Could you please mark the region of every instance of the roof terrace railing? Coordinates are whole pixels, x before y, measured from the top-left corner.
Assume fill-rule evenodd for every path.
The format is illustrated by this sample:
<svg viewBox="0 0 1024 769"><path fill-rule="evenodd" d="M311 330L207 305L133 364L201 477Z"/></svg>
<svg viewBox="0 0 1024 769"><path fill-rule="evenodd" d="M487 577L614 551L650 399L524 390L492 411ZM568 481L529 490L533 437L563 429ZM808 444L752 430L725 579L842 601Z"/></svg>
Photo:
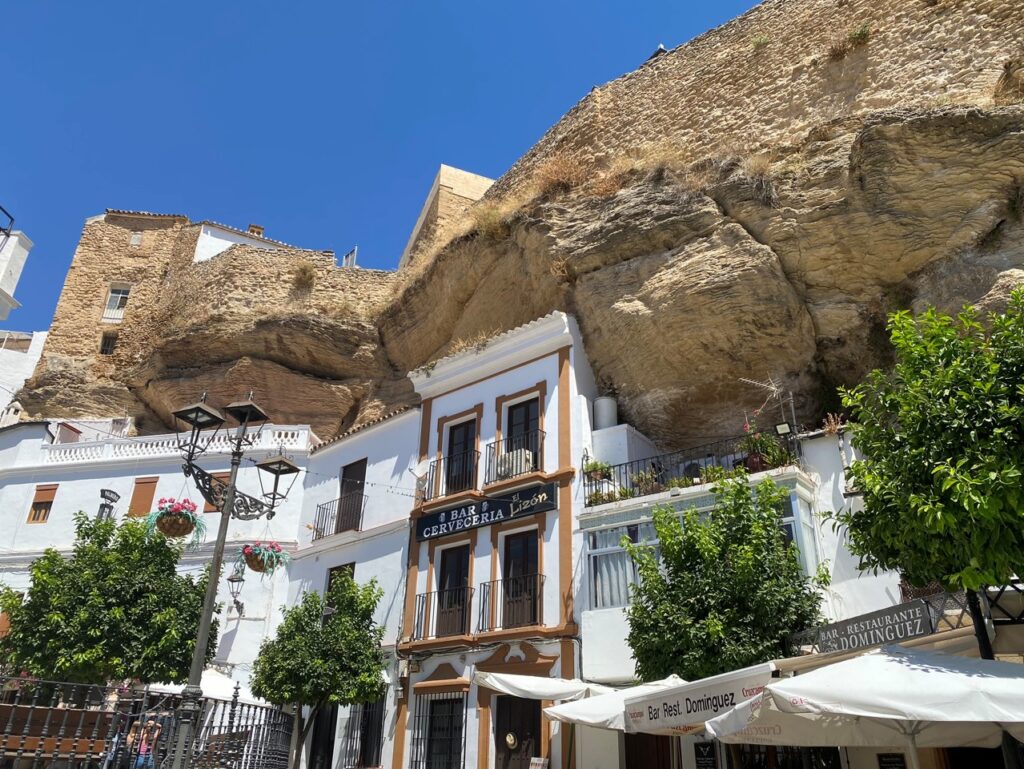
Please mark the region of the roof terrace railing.
<svg viewBox="0 0 1024 769"><path fill-rule="evenodd" d="M722 440L626 463L608 465L592 459L584 458L584 476L585 502L587 507L661 492L671 488L682 488L719 480L728 473L741 468L749 472L758 472L796 463L796 455L790 438L767 432L761 432Z"/></svg>

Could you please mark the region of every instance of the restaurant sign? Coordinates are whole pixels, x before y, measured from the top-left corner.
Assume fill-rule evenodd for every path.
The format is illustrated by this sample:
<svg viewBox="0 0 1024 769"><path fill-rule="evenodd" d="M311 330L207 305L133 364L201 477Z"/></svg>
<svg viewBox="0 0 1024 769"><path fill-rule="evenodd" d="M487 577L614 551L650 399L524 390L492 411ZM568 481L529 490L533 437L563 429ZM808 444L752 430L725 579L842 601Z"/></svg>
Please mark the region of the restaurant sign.
<svg viewBox="0 0 1024 769"><path fill-rule="evenodd" d="M441 511L428 513L416 521L416 536L419 541L429 540L477 528L553 510L557 507L556 483L546 483L529 488L491 497L478 502L474 502Z"/></svg>
<svg viewBox="0 0 1024 769"><path fill-rule="evenodd" d="M761 693L772 678L774 666L771 662L757 665L633 698L624 701L626 732L685 735L704 729L704 722Z"/></svg>
<svg viewBox="0 0 1024 769"><path fill-rule="evenodd" d="M919 599L870 613L857 616L850 619L820 627L817 633L818 652L844 651L891 643L895 643L930 634L933 630L930 612L924 600Z"/></svg>

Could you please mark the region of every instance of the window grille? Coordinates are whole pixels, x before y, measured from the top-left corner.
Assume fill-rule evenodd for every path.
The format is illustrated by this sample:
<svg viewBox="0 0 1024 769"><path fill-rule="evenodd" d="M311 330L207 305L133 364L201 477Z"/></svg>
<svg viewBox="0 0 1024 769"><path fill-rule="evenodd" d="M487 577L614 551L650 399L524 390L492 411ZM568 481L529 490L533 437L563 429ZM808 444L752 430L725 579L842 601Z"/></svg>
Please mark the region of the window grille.
<svg viewBox="0 0 1024 769"><path fill-rule="evenodd" d="M115 351L118 335L116 332L108 332L102 334L100 348L100 355L112 355Z"/></svg>
<svg viewBox="0 0 1024 769"><path fill-rule="evenodd" d="M466 720L466 696L462 693L440 693L416 696L410 769L462 769L464 765L464 742L465 736L463 726Z"/></svg>
<svg viewBox="0 0 1024 769"><path fill-rule="evenodd" d="M384 730L385 700L383 696L375 702L352 705L349 709L341 744L341 756L336 765L339 769L367 769L381 766Z"/></svg>

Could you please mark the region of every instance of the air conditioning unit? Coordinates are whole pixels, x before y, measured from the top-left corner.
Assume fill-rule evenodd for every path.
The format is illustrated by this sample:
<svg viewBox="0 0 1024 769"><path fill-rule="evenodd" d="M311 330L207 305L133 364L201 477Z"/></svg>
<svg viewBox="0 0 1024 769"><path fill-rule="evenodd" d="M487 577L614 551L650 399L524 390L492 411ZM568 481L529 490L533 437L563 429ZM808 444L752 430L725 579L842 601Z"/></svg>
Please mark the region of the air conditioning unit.
<svg viewBox="0 0 1024 769"><path fill-rule="evenodd" d="M498 457L496 462L497 480L503 480L530 472L535 469L535 456L533 451L524 448L511 451Z"/></svg>

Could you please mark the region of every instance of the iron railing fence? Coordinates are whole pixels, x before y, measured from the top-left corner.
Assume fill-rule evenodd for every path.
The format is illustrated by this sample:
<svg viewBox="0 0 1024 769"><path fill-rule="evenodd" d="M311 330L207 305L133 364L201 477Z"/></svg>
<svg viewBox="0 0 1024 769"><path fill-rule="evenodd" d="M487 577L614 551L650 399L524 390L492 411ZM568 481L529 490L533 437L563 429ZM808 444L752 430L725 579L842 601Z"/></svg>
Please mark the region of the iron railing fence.
<svg viewBox="0 0 1024 769"><path fill-rule="evenodd" d="M481 632L492 630L540 625L543 621L543 594L545 578L544 574L531 574L483 583L480 587L479 628Z"/></svg>
<svg viewBox="0 0 1024 769"><path fill-rule="evenodd" d="M429 500L477 488L477 478L480 455L480 451L468 451L444 456L432 461L428 469L426 486L424 492L424 500Z"/></svg>
<svg viewBox="0 0 1024 769"><path fill-rule="evenodd" d="M313 541L335 534L347 531L359 531L362 526L362 518L366 503L366 494L350 492L337 499L318 505L313 530Z"/></svg>
<svg viewBox="0 0 1024 769"><path fill-rule="evenodd" d="M1024 581L1018 578L1013 578L1005 585L998 587L989 587L985 592L991 618L994 624L1002 624L1011 625L1024 624Z"/></svg>
<svg viewBox="0 0 1024 769"><path fill-rule="evenodd" d="M180 696L143 689L46 681L23 677L0 676L0 765L7 769L123 769L159 767L172 756L179 719ZM286 769L293 719L272 707L240 702L238 687L230 701L203 698L199 723L189 747L191 767L245 769Z"/></svg>
<svg viewBox="0 0 1024 769"><path fill-rule="evenodd" d="M589 459L584 457L584 480L585 500L588 507L618 500L658 493L672 487L686 487L718 479L722 472L743 468L750 472L757 472L796 463L797 459L790 437L762 432L717 441L694 447L616 465L588 466Z"/></svg>
<svg viewBox="0 0 1024 769"><path fill-rule="evenodd" d="M474 591L472 587L461 587L419 594L416 597L415 620L413 632L413 640L420 640L470 634L470 625L471 607Z"/></svg>
<svg viewBox="0 0 1024 769"><path fill-rule="evenodd" d="M492 442L487 447L485 482L488 484L511 479L540 470L543 466L543 448L545 433L541 430L535 430L519 435Z"/></svg>

